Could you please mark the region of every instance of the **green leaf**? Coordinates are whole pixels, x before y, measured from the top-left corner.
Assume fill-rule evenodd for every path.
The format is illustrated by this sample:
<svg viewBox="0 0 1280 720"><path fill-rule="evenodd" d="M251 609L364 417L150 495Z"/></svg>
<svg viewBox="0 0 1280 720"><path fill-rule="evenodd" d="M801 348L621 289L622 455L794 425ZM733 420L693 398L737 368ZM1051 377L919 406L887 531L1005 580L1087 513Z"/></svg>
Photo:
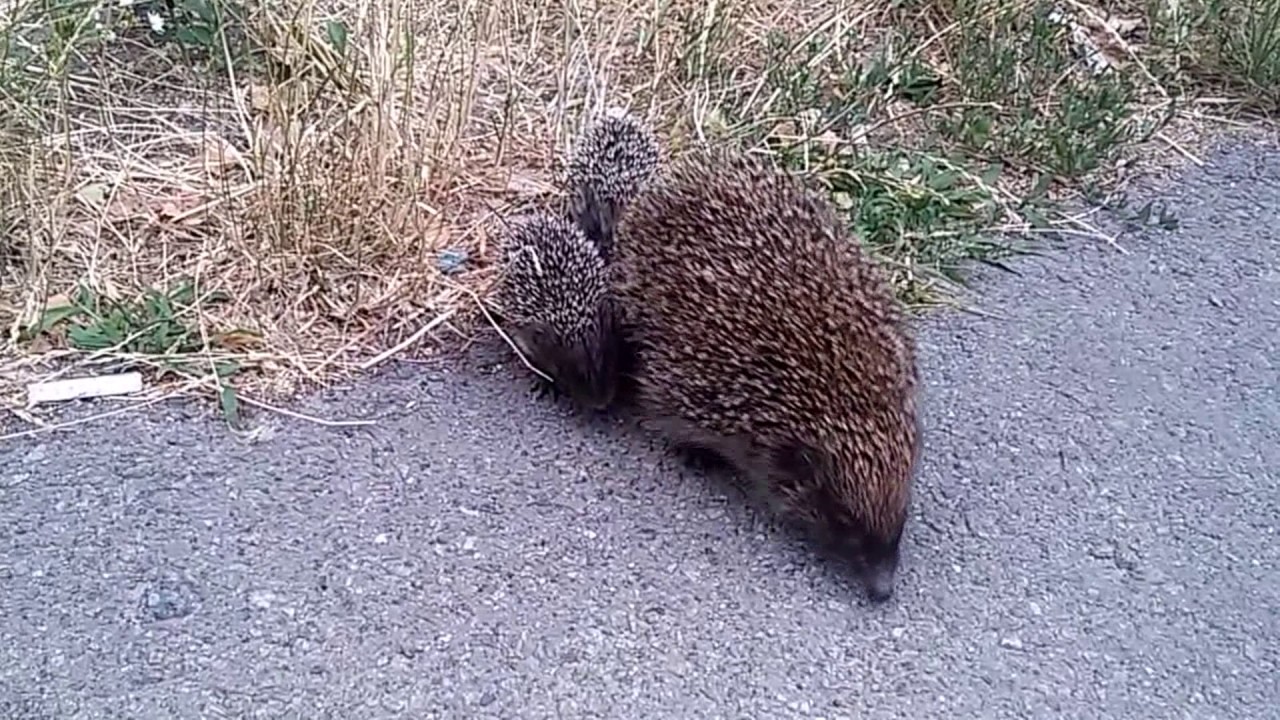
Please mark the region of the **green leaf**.
<svg viewBox="0 0 1280 720"><path fill-rule="evenodd" d="M240 408L237 394L233 386L224 384L220 388L219 394L220 398L220 403L224 418L233 428L239 425L239 412Z"/></svg>
<svg viewBox="0 0 1280 720"><path fill-rule="evenodd" d="M96 315L99 313L99 309L96 295L91 288L81 285L78 287L74 303L86 312Z"/></svg>
<svg viewBox="0 0 1280 720"><path fill-rule="evenodd" d="M851 196L845 192L836 192L832 194L832 201L839 209L847 211L851 209L855 206L855 202Z"/></svg>
<svg viewBox="0 0 1280 720"><path fill-rule="evenodd" d="M205 297L205 303L223 302L230 300L230 294L223 290L215 290L208 293ZM190 305L194 300L194 292L191 296L192 299L184 301L184 304Z"/></svg>
<svg viewBox="0 0 1280 720"><path fill-rule="evenodd" d="M984 185L994 187L1003 171L1003 163L994 163L984 170L980 177Z"/></svg>
<svg viewBox="0 0 1280 720"><path fill-rule="evenodd" d="M1052 183L1053 179L1052 173L1043 173L1038 176L1032 189L1027 195L1027 199L1037 199L1043 197Z"/></svg>
<svg viewBox="0 0 1280 720"><path fill-rule="evenodd" d="M216 24L217 17L212 5L204 0L187 0L184 7L189 11L197 15L205 22L211 25Z"/></svg>
<svg viewBox="0 0 1280 720"><path fill-rule="evenodd" d="M176 36L180 42L190 45L196 45L204 47L211 47L213 44L213 36L211 31L206 27L199 25L192 25L178 29Z"/></svg>
<svg viewBox="0 0 1280 720"><path fill-rule="evenodd" d="M174 309L170 302L169 298L152 291L150 299L150 308L151 314L155 319L168 321L173 319L174 315Z"/></svg>
<svg viewBox="0 0 1280 720"><path fill-rule="evenodd" d="M348 31L344 23L331 20L326 23L326 31L330 44L340 55L344 55L346 51L348 42Z"/></svg>
<svg viewBox="0 0 1280 720"><path fill-rule="evenodd" d="M195 301L195 290L194 283L189 279L183 281L168 294L168 301L179 306L189 306Z"/></svg>
<svg viewBox="0 0 1280 720"><path fill-rule="evenodd" d="M219 378L225 378L235 374L241 369L240 363L233 361L224 361L215 363L215 371Z"/></svg>
<svg viewBox="0 0 1280 720"><path fill-rule="evenodd" d="M951 170L945 170L931 175L926 184L931 188L937 191L944 191L952 188L956 180L961 174Z"/></svg>
<svg viewBox="0 0 1280 720"><path fill-rule="evenodd" d="M1041 229L1049 227L1050 224L1046 217L1035 208L1031 206L1021 208L1021 212L1024 217L1034 228Z"/></svg>
<svg viewBox="0 0 1280 720"><path fill-rule="evenodd" d="M43 333L63 321L76 316L82 314L83 310L75 305L63 305L46 310L43 314L36 330L35 334Z"/></svg>
<svg viewBox="0 0 1280 720"><path fill-rule="evenodd" d="M99 350L113 345L96 326L87 327L83 326L75 326L68 331L68 339L75 348L86 350Z"/></svg>

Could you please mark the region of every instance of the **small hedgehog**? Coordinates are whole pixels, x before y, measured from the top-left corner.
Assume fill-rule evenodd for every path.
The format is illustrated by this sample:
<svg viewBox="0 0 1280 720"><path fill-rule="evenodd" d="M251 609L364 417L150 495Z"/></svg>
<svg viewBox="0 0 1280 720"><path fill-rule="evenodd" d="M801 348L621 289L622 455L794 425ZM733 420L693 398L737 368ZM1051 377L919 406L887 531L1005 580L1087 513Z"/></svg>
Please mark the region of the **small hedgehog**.
<svg viewBox="0 0 1280 720"><path fill-rule="evenodd" d="M625 334L629 394L642 424L668 437L677 451L690 461L728 463L781 514L814 532L823 545L851 563L874 602L891 598L921 438L918 420L915 345L886 279L839 222L831 205L803 188L797 180L737 154L704 151L672 164L662 178L633 199L616 228L610 265L611 283Z"/></svg>
<svg viewBox="0 0 1280 720"><path fill-rule="evenodd" d="M612 251L613 231L628 202L645 188L655 173L659 160L659 148L656 140L647 127L620 108L610 108L601 120L587 126L575 147L568 169L570 213L587 237L595 243L602 257L608 260Z"/></svg>
<svg viewBox="0 0 1280 720"><path fill-rule="evenodd" d="M606 274L606 260L613 229L627 202L646 184L655 171L658 154L657 140L639 123L621 111L611 110L602 121L589 125L570 164L569 215L567 220L539 212L512 222L505 244L507 260L496 294L505 311L504 323L527 361L552 381L537 383L540 394L556 394L563 389L578 403L599 411L609 407L627 375L620 362L622 336L616 329L617 316Z"/></svg>
<svg viewBox="0 0 1280 720"><path fill-rule="evenodd" d="M501 307L502 325L529 363L551 380L537 382L538 393L555 395L564 390L575 402L600 411L613 402L619 378L617 316L608 288L605 264L595 246L571 220L544 213L533 213L509 220L504 244L506 261L495 293Z"/></svg>

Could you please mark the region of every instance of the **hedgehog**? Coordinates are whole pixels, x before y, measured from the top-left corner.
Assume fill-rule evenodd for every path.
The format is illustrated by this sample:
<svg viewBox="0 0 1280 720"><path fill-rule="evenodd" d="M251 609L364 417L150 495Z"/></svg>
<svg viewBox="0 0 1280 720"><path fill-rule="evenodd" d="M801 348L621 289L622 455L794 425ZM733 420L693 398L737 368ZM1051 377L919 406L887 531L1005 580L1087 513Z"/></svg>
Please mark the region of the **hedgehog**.
<svg viewBox="0 0 1280 720"><path fill-rule="evenodd" d="M603 120L588 125L569 164L569 202L560 208L567 218L539 211L513 220L506 238L506 265L496 291L499 304L506 308L504 322L520 352L544 377L534 382L539 396L567 394L577 403L598 411L608 409L618 392L618 383L629 375L619 365L623 337L616 329L618 314L613 304L605 266L612 230L628 203L655 174L659 152L657 141L647 128L621 110L609 109Z"/></svg>
<svg viewBox="0 0 1280 720"><path fill-rule="evenodd" d="M621 373L617 366L620 334L615 328L618 315L609 292L606 266L596 247L570 219L539 211L509 219L504 244L505 261L495 294L501 308L499 321L526 360L544 377L534 381L536 395L570 396L576 403L602 411L612 403Z"/></svg>
<svg viewBox="0 0 1280 720"><path fill-rule="evenodd" d="M641 192L656 174L660 152L656 139L648 128L621 108L609 108L601 120L588 125L576 144L568 165L569 214L606 260L611 255L613 230L629 201Z"/></svg>
<svg viewBox="0 0 1280 720"><path fill-rule="evenodd" d="M641 425L666 436L675 451L696 465L727 465L746 481L749 493L806 530L852 569L874 603L892 597L921 438L917 409L916 343L880 266L862 252L829 203L804 187L799 180L733 151L701 150L667 167L662 178L629 200L625 213L611 230L610 299L620 316L613 329L625 336L611 345L627 359L614 365L630 374L624 383Z"/></svg>

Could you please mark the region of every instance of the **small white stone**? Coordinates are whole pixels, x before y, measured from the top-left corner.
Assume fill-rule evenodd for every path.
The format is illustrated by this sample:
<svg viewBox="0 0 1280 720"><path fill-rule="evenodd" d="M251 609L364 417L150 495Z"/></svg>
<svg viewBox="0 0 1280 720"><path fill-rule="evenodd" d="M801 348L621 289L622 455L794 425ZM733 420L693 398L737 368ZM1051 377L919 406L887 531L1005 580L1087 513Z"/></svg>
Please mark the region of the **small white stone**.
<svg viewBox="0 0 1280 720"><path fill-rule="evenodd" d="M1021 640L1016 637L1008 637L1000 639L1000 645L1003 647L1015 650L1022 650L1024 646Z"/></svg>

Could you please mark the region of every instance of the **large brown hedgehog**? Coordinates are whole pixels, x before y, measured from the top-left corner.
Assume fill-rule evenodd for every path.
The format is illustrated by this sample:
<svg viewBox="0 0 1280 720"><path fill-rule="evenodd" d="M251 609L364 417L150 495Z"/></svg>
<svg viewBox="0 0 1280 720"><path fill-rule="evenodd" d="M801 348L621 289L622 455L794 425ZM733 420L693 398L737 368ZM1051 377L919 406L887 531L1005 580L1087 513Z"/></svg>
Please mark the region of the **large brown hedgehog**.
<svg viewBox="0 0 1280 720"><path fill-rule="evenodd" d="M594 409L605 409L613 400L619 380L617 314L610 297L605 265L595 246L571 220L546 213L536 212L508 220L504 242L505 262L494 294L500 306L501 324L529 363L549 379L535 381L538 395L566 393L576 402Z"/></svg>
<svg viewBox="0 0 1280 720"><path fill-rule="evenodd" d="M885 278L841 224L831 206L790 177L735 153L703 151L678 161L630 203L617 227L610 267L616 300L625 319L630 391L643 424L666 435L688 459L729 461L782 515L807 527L829 548L852 563L875 602L891 597L921 438L917 417L915 344Z"/></svg>

